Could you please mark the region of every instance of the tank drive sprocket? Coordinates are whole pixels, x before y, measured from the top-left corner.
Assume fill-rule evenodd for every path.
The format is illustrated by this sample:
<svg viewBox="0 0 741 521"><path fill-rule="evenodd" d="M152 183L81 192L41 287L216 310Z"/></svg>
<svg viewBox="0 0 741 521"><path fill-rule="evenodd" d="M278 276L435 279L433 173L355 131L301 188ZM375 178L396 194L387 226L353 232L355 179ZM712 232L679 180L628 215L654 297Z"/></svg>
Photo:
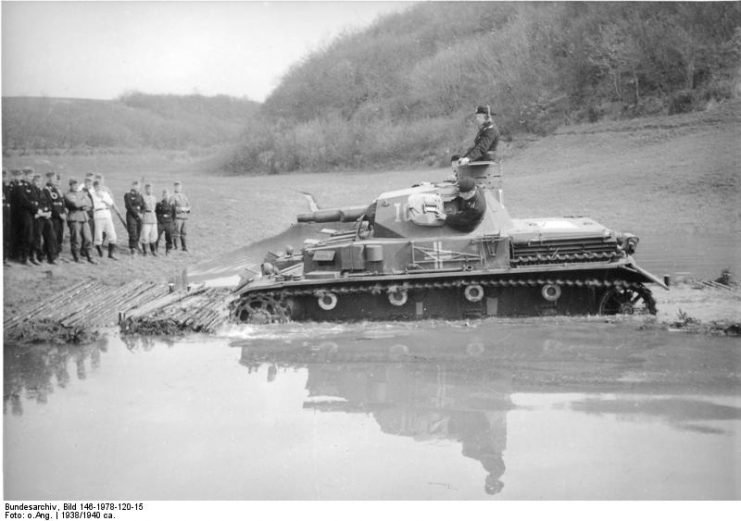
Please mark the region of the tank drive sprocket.
<svg viewBox="0 0 741 521"><path fill-rule="evenodd" d="M286 299L280 297L267 294L254 294L240 300L236 306L234 313L236 320L243 323L263 324L289 321L291 316L291 309Z"/></svg>

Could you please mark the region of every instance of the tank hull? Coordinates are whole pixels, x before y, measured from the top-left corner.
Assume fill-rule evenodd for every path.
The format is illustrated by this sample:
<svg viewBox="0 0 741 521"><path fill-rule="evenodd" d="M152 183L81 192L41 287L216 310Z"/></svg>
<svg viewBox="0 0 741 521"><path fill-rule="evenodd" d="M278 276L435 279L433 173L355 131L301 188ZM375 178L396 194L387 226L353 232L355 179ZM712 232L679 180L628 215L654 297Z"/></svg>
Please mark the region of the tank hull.
<svg viewBox="0 0 741 521"><path fill-rule="evenodd" d="M361 277L332 280L290 282L245 288L234 310L235 319L239 321L269 322L286 320L307 321L415 320L435 318L458 319L494 316L502 317L600 314L618 312L610 295L620 296L627 292L629 298L644 301L629 312L655 313L655 305L645 283L655 282L634 266L626 264L617 266L572 266L567 269L550 267L475 273L420 274L402 277L396 276Z"/></svg>
<svg viewBox="0 0 741 521"><path fill-rule="evenodd" d="M233 314L238 321L255 322L294 320L335 321L366 320L394 320L571 314L655 313L655 302L645 284L665 284L636 265L632 256L639 239L631 234L620 234L587 217L511 218L503 202L500 172L494 163L484 162L457 171L458 182L424 183L380 194L360 216L358 207L318 210L300 217L303 222L342 222L357 216L354 228L331 233L325 239L307 241L299 254L289 249L284 256L270 256L261 266L260 276L248 277L236 290L239 295ZM458 189L461 179L474 179L476 188L463 193Z"/></svg>

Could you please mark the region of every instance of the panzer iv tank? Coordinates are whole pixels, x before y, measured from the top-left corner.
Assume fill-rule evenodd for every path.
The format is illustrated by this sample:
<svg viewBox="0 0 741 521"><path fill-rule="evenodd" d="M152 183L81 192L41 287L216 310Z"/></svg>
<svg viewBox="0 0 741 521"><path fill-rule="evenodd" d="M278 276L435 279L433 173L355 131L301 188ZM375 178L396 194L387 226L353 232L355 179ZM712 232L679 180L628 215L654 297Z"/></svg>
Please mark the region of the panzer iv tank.
<svg viewBox="0 0 741 521"><path fill-rule="evenodd" d="M381 194L370 206L324 209L298 215L298 222L333 223L340 229L328 230L322 239L307 239L299 252L289 249L283 254L268 253L258 273L248 271L238 286L233 315L237 321L259 323L293 320L337 321L356 320L395 320L572 314L656 313L655 301L646 284L653 283L668 289L662 280L637 266L632 256L639 241L635 235L617 233L588 218L512 219L503 203L501 176L496 162L482 161L458 167L457 178L472 177L486 201L486 213L472 232L461 232L441 223L438 212L454 213L460 201L456 182L427 183Z"/></svg>

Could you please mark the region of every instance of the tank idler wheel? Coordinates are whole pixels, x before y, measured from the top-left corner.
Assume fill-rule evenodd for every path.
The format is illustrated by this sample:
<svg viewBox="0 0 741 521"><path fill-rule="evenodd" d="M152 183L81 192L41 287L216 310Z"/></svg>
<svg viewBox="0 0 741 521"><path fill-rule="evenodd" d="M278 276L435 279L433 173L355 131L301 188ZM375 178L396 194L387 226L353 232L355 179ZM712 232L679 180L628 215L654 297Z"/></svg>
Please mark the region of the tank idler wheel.
<svg viewBox="0 0 741 521"><path fill-rule="evenodd" d="M317 295L317 302L320 308L326 311L331 311L336 307L338 300L337 296L331 292L322 292Z"/></svg>
<svg viewBox="0 0 741 521"><path fill-rule="evenodd" d="M390 288L388 292L388 299L391 304L398 307L402 306L407 303L408 299L408 293L406 290L397 288Z"/></svg>
<svg viewBox="0 0 741 521"><path fill-rule="evenodd" d="M243 323L264 324L275 322L286 322L290 320L291 316L291 307L282 299L267 295L254 295L247 297L238 304L235 315L238 321Z"/></svg>
<svg viewBox="0 0 741 521"><path fill-rule="evenodd" d="M477 284L473 284L465 287L464 294L467 301L472 302L479 302L483 299L484 295L484 289L481 285Z"/></svg>
<svg viewBox="0 0 741 521"><path fill-rule="evenodd" d="M645 314L650 314L655 315L657 312L656 303L651 293L647 288L641 286L636 288L615 287L608 290L604 293L600 301L599 308L599 314L607 315L624 314L636 315Z"/></svg>

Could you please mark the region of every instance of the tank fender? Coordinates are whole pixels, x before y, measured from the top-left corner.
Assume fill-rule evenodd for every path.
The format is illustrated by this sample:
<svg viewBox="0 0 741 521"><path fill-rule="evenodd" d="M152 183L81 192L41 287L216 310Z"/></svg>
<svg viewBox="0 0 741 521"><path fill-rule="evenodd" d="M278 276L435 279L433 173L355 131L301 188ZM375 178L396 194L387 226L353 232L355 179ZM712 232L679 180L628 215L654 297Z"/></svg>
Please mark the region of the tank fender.
<svg viewBox="0 0 741 521"><path fill-rule="evenodd" d="M666 290L669 290L669 286L660 278L641 268L636 265L632 263L624 268L628 270L636 272L646 278L648 282L652 282L657 284Z"/></svg>

